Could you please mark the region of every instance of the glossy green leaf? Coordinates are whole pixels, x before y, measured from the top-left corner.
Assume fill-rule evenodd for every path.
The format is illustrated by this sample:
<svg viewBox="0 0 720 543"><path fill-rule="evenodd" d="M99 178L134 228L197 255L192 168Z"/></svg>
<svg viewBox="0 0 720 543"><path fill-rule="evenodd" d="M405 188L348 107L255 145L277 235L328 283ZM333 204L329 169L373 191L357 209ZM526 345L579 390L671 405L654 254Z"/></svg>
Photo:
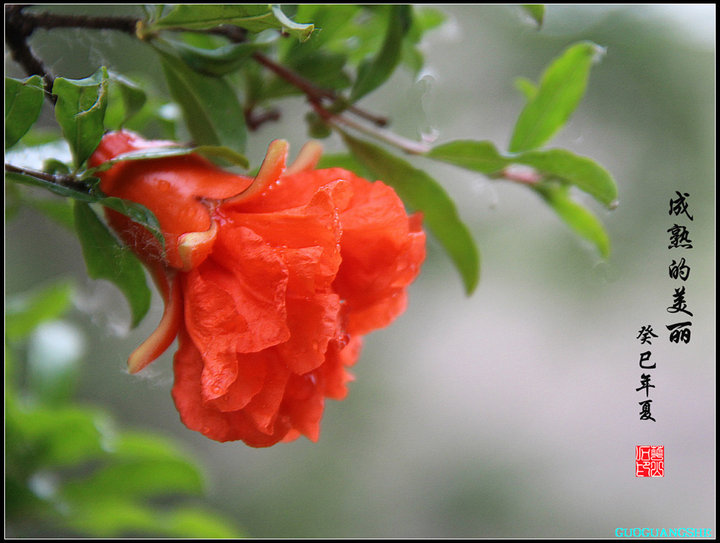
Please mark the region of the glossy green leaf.
<svg viewBox="0 0 720 543"><path fill-rule="evenodd" d="M479 279L480 265L479 251L469 231L460 218L455 205L443 188L431 177L423 171L415 168L405 161L370 143L343 134L343 139L350 150L360 162L366 166L376 177L394 188L403 201L411 208L423 212L423 222L429 228L448 254L462 277L467 294L472 293L476 287Z"/></svg>
<svg viewBox="0 0 720 543"><path fill-rule="evenodd" d="M185 123L196 145L225 146L239 152L244 151L246 140L246 129L243 109L233 89L225 79L201 74L194 71L180 59L170 54L158 50L166 80L172 96L182 110Z"/></svg>
<svg viewBox="0 0 720 543"><path fill-rule="evenodd" d="M302 41L309 37L314 28L312 24L298 24L289 19L278 6L264 5L229 4L198 4L194 5L177 5L166 15L157 20L146 32L173 29L204 30L214 28L221 25L234 25L255 33L270 29L277 29L294 36Z"/></svg>
<svg viewBox="0 0 720 543"><path fill-rule="evenodd" d="M5 334L7 339L14 340L25 338L41 323L56 319L63 315L70 307L74 289L70 281L63 280L34 291L8 297L5 309Z"/></svg>
<svg viewBox="0 0 720 543"><path fill-rule="evenodd" d="M198 154L210 158L214 158L221 159L233 165L240 166L244 168L249 168L249 162L247 157L226 147L209 145L202 145L195 147L186 147L176 146L161 147L130 152L121 154L97 167L88 170L89 174L93 175L99 172L106 171L119 162L134 160L149 160L161 158L185 156L192 154Z"/></svg>
<svg viewBox="0 0 720 543"><path fill-rule="evenodd" d="M42 78L38 74L23 80L5 77L5 149L9 148L16 144L27 132L37 120L41 112L44 100L44 87Z"/></svg>
<svg viewBox="0 0 720 543"><path fill-rule="evenodd" d="M588 210L571 199L568 186L557 183L543 182L533 187L566 224L579 235L592 243L605 259L610 255L610 240L601 222Z"/></svg>
<svg viewBox="0 0 720 543"><path fill-rule="evenodd" d="M526 4L522 6L523 10L536 22L538 26L542 26L545 14L545 6L542 4Z"/></svg>
<svg viewBox="0 0 720 543"><path fill-rule="evenodd" d="M575 110L585 91L591 67L594 61L603 50L596 44L589 42L581 42L567 48L547 69L543 75L534 98L527 103L516 123L509 147L510 152L521 152L536 149L548 141L567 121Z"/></svg>
<svg viewBox="0 0 720 543"><path fill-rule="evenodd" d="M296 42L286 44L296 55L298 50L306 50L315 51L321 48L337 52L335 46L346 43L346 37L343 32L362 8L354 4L334 4L330 7L322 4L304 4L298 4L298 9L294 18L299 22L306 24L314 23L316 29L311 35L308 40L301 44Z"/></svg>
<svg viewBox="0 0 720 543"><path fill-rule="evenodd" d="M354 102L376 89L390 77L401 59L403 40L412 23L412 7L408 5L393 5L389 7L390 13L382 47L376 56L363 62L358 68L358 74L350 96L350 101Z"/></svg>
<svg viewBox="0 0 720 543"><path fill-rule="evenodd" d="M125 296L129 303L131 311L133 328L139 323L148 311L151 300L151 292L147 285L144 271L142 266L137 258L128 247L122 245L115 239L88 204L76 201L74 205L76 230L81 243L88 274L91 278L108 280L116 285Z"/></svg>
<svg viewBox="0 0 720 543"><path fill-rule="evenodd" d="M515 163L531 166L548 178L556 178L575 186L589 194L611 209L617 205L617 188L615 182L609 173L594 161L588 158L576 155L563 149L551 149L542 151L532 151L520 154L510 158Z"/></svg>
<svg viewBox="0 0 720 543"><path fill-rule="evenodd" d="M84 79L74 80L59 77L55 79L52 92L57 98L55 106L55 116L70 147L76 167L80 167L91 155L99 143L104 133L104 118L107 105L108 83L108 75L105 67L101 67L93 76Z"/></svg>
<svg viewBox="0 0 720 543"><path fill-rule="evenodd" d="M509 162L507 158L501 155L493 143L487 141L457 140L436 146L423 156L448 163L484 174L492 174L506 167Z"/></svg>

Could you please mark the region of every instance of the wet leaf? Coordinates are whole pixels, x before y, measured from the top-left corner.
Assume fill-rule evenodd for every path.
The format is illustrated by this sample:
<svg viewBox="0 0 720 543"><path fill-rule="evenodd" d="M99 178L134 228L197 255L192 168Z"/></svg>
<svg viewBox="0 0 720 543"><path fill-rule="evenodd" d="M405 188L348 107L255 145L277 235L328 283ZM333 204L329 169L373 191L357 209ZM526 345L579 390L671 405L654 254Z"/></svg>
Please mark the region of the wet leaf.
<svg viewBox="0 0 720 543"><path fill-rule="evenodd" d="M44 100L44 87L42 78L36 75L23 80L5 77L5 149L9 148L16 144L27 132L37 120L41 112Z"/></svg>
<svg viewBox="0 0 720 543"><path fill-rule="evenodd" d="M147 285L144 271L142 266L137 258L128 247L122 245L115 239L88 204L76 201L74 205L76 231L81 243L88 274L91 278L108 280L117 286L125 296L130 306L132 318L132 327L137 326L149 309L151 300L151 293Z"/></svg>
<svg viewBox="0 0 720 543"><path fill-rule="evenodd" d="M546 143L557 131L563 127L577 107L585 91L592 64L603 50L596 44L589 42L581 42L567 48L544 72L534 97L526 104L516 123L509 147L509 151L514 153L536 149Z"/></svg>
<svg viewBox="0 0 720 543"><path fill-rule="evenodd" d="M238 152L243 152L246 141L246 129L243 109L233 89L224 78L207 76L194 71L182 60L168 53L158 50L168 86L173 97L182 110L185 123L196 145L226 146Z"/></svg>
<svg viewBox="0 0 720 543"><path fill-rule="evenodd" d="M568 186L555 183L540 183L534 188L566 224L579 235L593 244L605 259L610 255L610 240L602 224L590 211L571 199Z"/></svg>
<svg viewBox="0 0 720 543"><path fill-rule="evenodd" d="M55 106L55 116L70 147L76 167L80 167L91 155L99 143L104 133L104 118L107 105L108 83L108 75L105 67L101 67L94 75L84 79L74 80L59 77L55 79L52 92L57 98Z"/></svg>

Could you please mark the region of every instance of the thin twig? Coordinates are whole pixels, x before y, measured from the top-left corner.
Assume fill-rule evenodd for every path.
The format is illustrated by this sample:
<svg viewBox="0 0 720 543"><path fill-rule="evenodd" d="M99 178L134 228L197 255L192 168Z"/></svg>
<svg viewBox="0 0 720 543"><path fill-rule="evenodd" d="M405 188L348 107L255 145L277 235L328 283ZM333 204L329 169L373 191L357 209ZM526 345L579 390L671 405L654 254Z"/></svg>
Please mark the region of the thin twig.
<svg viewBox="0 0 720 543"><path fill-rule="evenodd" d="M260 52L255 52L252 57L257 62L303 92L311 104L322 117L331 124L347 126L392 145L410 154L422 154L428 151L429 147L422 143L406 139L383 128L389 123L387 118L364 110L352 104L343 104L341 99L334 91L321 88L292 70L276 62ZM23 6L6 6L6 40L15 60L24 68L29 75L38 74L44 78L50 99L53 79L49 71L33 53L26 42L36 28L50 29L57 28L84 28L114 30L134 35L141 20L133 17L105 17L68 15L45 13L26 13ZM209 29L207 33L221 35L234 42L246 41L246 33L243 29L230 25ZM248 124L251 128L269 120L278 119L278 113L271 111L254 119L248 115ZM370 122L370 126L355 121L343 114L349 113ZM341 113L334 113L329 109L332 105L344 107ZM171 29L180 31L184 29Z"/></svg>
<svg viewBox="0 0 720 543"><path fill-rule="evenodd" d="M316 112L329 124L337 128L345 126L385 142L409 154L417 155L421 155L429 152L431 148L426 144L405 138L393 132L376 127L370 127L357 122L344 116L331 113L315 102L310 102Z"/></svg>
<svg viewBox="0 0 720 543"><path fill-rule="evenodd" d="M87 194L90 188L87 184L77 180L74 176L68 175L56 175L32 169L16 166L11 164L5 163L4 168L6 172L24 175L36 178L52 184Z"/></svg>

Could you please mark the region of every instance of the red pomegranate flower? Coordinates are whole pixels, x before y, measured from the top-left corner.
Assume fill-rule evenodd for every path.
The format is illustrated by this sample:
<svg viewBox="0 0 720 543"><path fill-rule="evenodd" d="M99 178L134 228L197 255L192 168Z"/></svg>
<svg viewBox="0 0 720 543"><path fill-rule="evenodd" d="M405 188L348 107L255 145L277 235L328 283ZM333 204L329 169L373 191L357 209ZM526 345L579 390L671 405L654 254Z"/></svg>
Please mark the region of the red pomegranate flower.
<svg viewBox="0 0 720 543"><path fill-rule="evenodd" d="M129 371L135 373L157 358L178 336L180 345L174 359L175 381L172 394L184 425L218 441L240 440L257 448L304 436L317 441L325 398L344 399L351 376L345 369L357 360L363 335L392 322L406 307L406 289L418 273L425 254L425 237L418 214L409 217L394 190L380 181L370 182L341 168L314 169L322 151L318 143L307 143L294 163L286 169L287 141L273 141L255 179L224 171L196 154L119 162L100 175L103 193L137 202L155 212L165 240L165 249L145 228L111 209L105 210L109 224L148 267L165 301L165 311L156 331L129 357ZM172 142L146 141L128 131L107 134L89 162L94 167L130 151L172 146Z"/></svg>

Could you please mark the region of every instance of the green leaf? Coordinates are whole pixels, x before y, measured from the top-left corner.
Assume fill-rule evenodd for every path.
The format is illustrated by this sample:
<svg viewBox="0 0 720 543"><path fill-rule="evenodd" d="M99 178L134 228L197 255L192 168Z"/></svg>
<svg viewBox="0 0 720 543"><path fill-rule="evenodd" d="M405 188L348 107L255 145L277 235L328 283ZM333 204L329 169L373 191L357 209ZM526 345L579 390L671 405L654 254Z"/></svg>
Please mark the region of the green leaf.
<svg viewBox="0 0 720 543"><path fill-rule="evenodd" d="M84 79L74 80L59 77L55 79L52 92L58 98L55 107L55 116L71 149L76 167L80 167L90 156L100 142L104 132L104 118L107 105L108 81L108 75L105 67L101 67L93 76Z"/></svg>
<svg viewBox="0 0 720 543"><path fill-rule="evenodd" d="M509 164L508 159L500 154L493 143L487 141L457 140L436 146L423 156L448 163L485 174L492 174L501 170Z"/></svg>
<svg viewBox="0 0 720 543"><path fill-rule="evenodd" d="M176 29L199 30L206 30L222 25L234 25L255 33L270 29L278 29L296 37L302 41L309 37L315 27L311 24L301 24L295 23L286 16L278 6L262 5L229 4L213 5L198 4L198 5L177 5L166 15L158 20L147 29L148 33L160 30Z"/></svg>
<svg viewBox="0 0 720 543"><path fill-rule="evenodd" d="M143 226L164 246L164 240L158 220L151 211L140 204L114 197L107 197L94 187L87 187L87 193L34 176L12 172L6 172L5 176L7 180L31 186L41 187L55 194L72 199L79 202L101 204L127 216ZM62 222L66 220L65 212L62 208L48 209L48 204L40 204L42 209L51 213L51 217L57 219ZM97 179L87 178L82 181L97 183Z"/></svg>
<svg viewBox="0 0 720 543"><path fill-rule="evenodd" d="M167 533L181 538L226 539L234 539L244 536L236 528L229 523L227 519L199 508L191 507L181 507L166 514L163 520Z"/></svg>
<svg viewBox="0 0 720 543"><path fill-rule="evenodd" d="M68 524L76 530L96 536L105 538L142 535L151 536L207 539L212 538L234 539L243 536L227 520L198 508L182 507L169 511L158 510L143 503L137 503L126 499L104 496L91 501L74 506L67 518Z"/></svg>
<svg viewBox="0 0 720 543"><path fill-rule="evenodd" d="M576 108L585 91L591 66L603 49L591 42L581 42L567 48L562 55L552 62L543 75L534 98L528 102L518 118L509 147L509 152L521 152L538 148L548 141L559 129L563 127Z"/></svg>
<svg viewBox="0 0 720 543"><path fill-rule="evenodd" d="M44 100L44 89L42 77L35 75L23 80L5 77L5 149L10 148L22 138L36 121L40 114Z"/></svg>
<svg viewBox="0 0 720 543"><path fill-rule="evenodd" d="M112 452L115 458L123 460L156 460L160 461L173 460L179 460L191 463L191 459L171 441L155 434L125 431L117 437L113 444Z"/></svg>
<svg viewBox="0 0 720 543"><path fill-rule="evenodd" d="M83 502L90 503L100 496L109 496L134 499L177 494L200 494L203 489L202 476L191 463L175 459L142 459L133 461L116 461L98 469L88 477L67 483L62 492L63 498L74 503Z"/></svg>
<svg viewBox="0 0 720 543"><path fill-rule="evenodd" d="M608 172L594 161L561 149L553 149L541 151L530 151L509 156L500 154L493 143L486 141L459 140L436 146L422 156L445 162L477 172L495 177L502 177L502 169L515 164L531 166L544 178L556 179L575 186L589 194L608 207L616 207L617 191L616 183Z"/></svg>
<svg viewBox="0 0 720 543"><path fill-rule="evenodd" d="M520 154L510 158L511 162L531 166L548 178L556 178L575 186L589 194L611 209L617 205L617 188L615 182L609 173L594 161L588 158L576 155L563 149L551 149L542 151L532 151Z"/></svg>
<svg viewBox="0 0 720 543"><path fill-rule="evenodd" d="M166 80L172 96L180 107L187 127L196 145L204 145L225 146L240 152L244 151L246 140L246 129L243 109L233 89L225 79L203 75L196 72L189 67L180 59L170 54L158 50Z"/></svg>
<svg viewBox="0 0 720 543"><path fill-rule="evenodd" d="M423 156L445 162L496 178L503 178L505 168L515 165L531 166L542 180L539 184L531 185L574 231L592 242L605 258L609 253L609 240L600 222L588 211L570 199L567 191L571 185L584 191L611 209L617 205L617 188L614 180L607 171L591 159L576 155L566 150L554 149L543 151L530 151L510 156L501 155L491 142L483 141L459 140L437 146Z"/></svg>
<svg viewBox="0 0 720 543"><path fill-rule="evenodd" d="M522 6L523 10L537 23L538 27L542 26L545 14L545 6L541 4L527 4Z"/></svg>
<svg viewBox="0 0 720 543"><path fill-rule="evenodd" d="M523 77L517 77L514 82L515 88L521 92L527 101L533 100L537 94L538 87L534 82L527 78Z"/></svg>
<svg viewBox="0 0 720 543"><path fill-rule="evenodd" d="M237 70L250 59L255 52L268 48L272 42L260 42L234 43L213 49L208 49L197 47L178 41L168 41L179 57L192 69L203 74L213 76L224 76Z"/></svg>
<svg viewBox="0 0 720 543"><path fill-rule="evenodd" d="M112 282L123 292L130 305L132 320L132 327L137 326L149 309L151 298L151 293L147 285L142 265L129 248L121 244L115 239L88 204L75 201L74 206L76 230L81 243L89 277L96 279L104 279Z"/></svg>
<svg viewBox="0 0 720 543"><path fill-rule="evenodd" d="M374 145L343 134L344 141L355 157L381 180L395 189L403 201L412 208L423 213L423 220L441 244L450 257L462 277L467 294L472 293L476 287L479 279L480 257L475 243L469 231L458 215L455 205L442 187L436 181L423 171L415 168L405 161Z"/></svg>
<svg viewBox="0 0 720 543"><path fill-rule="evenodd" d="M319 87L329 90L340 90L348 87L351 83L350 77L343 71L347 59L344 55L337 53L330 53L326 51L317 51L312 53L291 58L286 61L286 65L291 69ZM273 99L291 95L302 94L301 90L280 77L272 77L263 89L262 96L264 100Z"/></svg>
<svg viewBox="0 0 720 543"><path fill-rule="evenodd" d="M88 170L89 174L93 175L99 172L106 171L119 162L134 160L149 160L161 158L184 156L191 154L199 154L208 158L217 158L238 166L245 168L249 168L249 161L245 156L226 147L207 145L203 145L195 147L190 147L172 146L155 148L129 152L120 155L94 168Z"/></svg>
<svg viewBox="0 0 720 543"><path fill-rule="evenodd" d="M601 222L588 210L570 198L568 186L550 182L543 182L533 187L559 216L564 221L578 234L593 244L605 259L610 255L610 240Z"/></svg>
<svg viewBox="0 0 720 543"><path fill-rule="evenodd" d="M445 14L436 9L421 7L414 5L413 9L412 24L403 41L402 57L401 62L410 69L413 74L417 76L424 65L424 55L418 46L421 44L425 33L440 26L445 22L446 18Z"/></svg>
<svg viewBox="0 0 720 543"><path fill-rule="evenodd" d="M124 76L114 72L109 72L110 82L119 89L124 107L124 115L119 124L120 127L124 126L127 122L141 110L147 101L147 97L144 91L135 83Z"/></svg>
<svg viewBox="0 0 720 543"><path fill-rule="evenodd" d="M34 291L14 296L8 297L5 309L5 334L7 339L14 340L25 338L38 326L42 323L56 319L63 315L70 307L74 289L70 281L63 280Z"/></svg>
<svg viewBox="0 0 720 543"><path fill-rule="evenodd" d="M359 66L357 78L351 92L350 101L355 102L381 85L390 77L401 59L403 39L412 23L412 7L408 5L391 5L388 23L382 48L374 58L366 60Z"/></svg>
<svg viewBox="0 0 720 543"><path fill-rule="evenodd" d="M35 469L67 467L76 465L89 460L103 457L106 453L105 446L109 438L107 420L104 414L87 408L55 406L51 407L15 408L12 413L12 420L8 420L8 425L12 425L13 430L21 432L14 445L22 445L27 457L25 461Z"/></svg>
<svg viewBox="0 0 720 543"><path fill-rule="evenodd" d="M96 202L104 206L120 213L130 218L143 226L164 246L164 239L159 222L155 216L149 209L142 205L131 201L122 199L115 197L104 197L96 199Z"/></svg>
<svg viewBox="0 0 720 543"><path fill-rule="evenodd" d="M74 233L74 221L72 205L71 201L67 199L47 198L34 198L23 196L21 201L28 206L38 211L68 230Z"/></svg>

